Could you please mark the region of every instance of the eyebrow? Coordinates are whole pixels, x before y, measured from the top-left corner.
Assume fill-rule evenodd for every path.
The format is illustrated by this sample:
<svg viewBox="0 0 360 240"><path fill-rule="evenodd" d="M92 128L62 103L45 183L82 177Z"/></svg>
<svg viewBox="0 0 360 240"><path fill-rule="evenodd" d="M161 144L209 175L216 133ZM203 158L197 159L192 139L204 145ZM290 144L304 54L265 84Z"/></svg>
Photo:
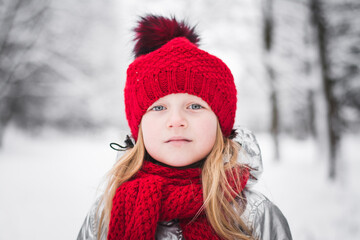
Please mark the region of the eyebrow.
<svg viewBox="0 0 360 240"><path fill-rule="evenodd" d="M192 104L197 104L201 105L205 107L211 108L209 104L205 101L200 98L192 98L184 101L187 102L192 102ZM147 111L151 109L152 107L160 105L168 105L168 101L161 100L157 103L154 102L147 110Z"/></svg>

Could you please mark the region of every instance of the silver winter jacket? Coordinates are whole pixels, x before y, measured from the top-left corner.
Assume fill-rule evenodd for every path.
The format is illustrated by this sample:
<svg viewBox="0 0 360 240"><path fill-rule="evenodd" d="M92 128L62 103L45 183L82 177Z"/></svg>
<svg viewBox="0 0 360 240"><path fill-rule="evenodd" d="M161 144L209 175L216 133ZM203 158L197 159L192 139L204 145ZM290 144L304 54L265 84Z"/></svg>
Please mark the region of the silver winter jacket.
<svg viewBox="0 0 360 240"><path fill-rule="evenodd" d="M292 238L289 226L286 219L277 206L260 193L253 190L251 188L258 180L262 172L262 162L260 149L253 134L249 131L241 128L237 137L235 140L241 144L245 152L240 152L239 161L250 166L251 170L251 176L243 192L246 199L246 207L241 217L244 222L252 231L252 236L257 239L268 240L291 240ZM96 201L87 215L78 235L77 240L96 240L97 238L98 221L95 216L96 210L98 206L98 201ZM168 222L159 222L156 230L155 239L159 240L164 239L177 240L183 239L182 232L178 221L175 219ZM107 235L106 228L101 235L103 240L105 240Z"/></svg>

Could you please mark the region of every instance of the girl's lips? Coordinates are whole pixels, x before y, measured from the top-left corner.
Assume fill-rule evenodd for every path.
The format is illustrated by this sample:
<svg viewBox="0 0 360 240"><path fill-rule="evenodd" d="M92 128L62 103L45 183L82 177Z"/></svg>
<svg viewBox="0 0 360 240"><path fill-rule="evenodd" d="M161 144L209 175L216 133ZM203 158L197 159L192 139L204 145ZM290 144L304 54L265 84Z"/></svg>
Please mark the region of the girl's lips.
<svg viewBox="0 0 360 240"><path fill-rule="evenodd" d="M179 147L186 146L193 141L189 140L190 139L171 139L167 141L166 144L170 144L167 146Z"/></svg>
<svg viewBox="0 0 360 240"><path fill-rule="evenodd" d="M164 142L166 143L173 142L191 142L192 140L182 137L173 137L168 140Z"/></svg>

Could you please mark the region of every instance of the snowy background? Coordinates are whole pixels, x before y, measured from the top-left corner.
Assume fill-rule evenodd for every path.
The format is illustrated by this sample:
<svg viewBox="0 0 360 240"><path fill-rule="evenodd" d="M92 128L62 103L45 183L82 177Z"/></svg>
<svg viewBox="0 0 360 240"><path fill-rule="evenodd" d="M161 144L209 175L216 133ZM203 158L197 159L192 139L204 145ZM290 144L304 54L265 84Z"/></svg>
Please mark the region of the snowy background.
<svg viewBox="0 0 360 240"><path fill-rule="evenodd" d="M11 128L6 138L6 145L0 153L0 189L1 193L0 204L0 240L15 239L75 239L86 215L98 192L98 187L105 173L114 163L116 156L116 152L107 145L118 138L113 132L83 136L67 136L52 132L48 132L40 137L34 137L23 133ZM278 205L288 220L294 239L305 240L315 240L360 239L360 208L359 173L360 167L359 154L357 150L360 145L360 136L347 135L344 145L343 171L347 171L345 177L336 182L327 180L325 162L319 161L316 149L316 144L312 140L300 141L284 137L283 160L276 164L271 161L272 153L269 134L258 134L257 138L262 149L264 165L264 173L256 188Z"/></svg>
<svg viewBox="0 0 360 240"><path fill-rule="evenodd" d="M262 34L264 1L256 0L190 0L178 1L170 0L136 1L114 0L61 1L43 0L5 0L0 3L0 52L0 240L45 239L75 239L86 215L97 194L104 175L115 161L116 152L109 147L109 142L122 142L128 132L122 96L126 69L133 59L131 52L133 46L131 30L135 25L139 15L150 13L175 16L196 25L201 38L201 48L221 58L233 71L238 91L238 106L236 123L255 132L263 154L264 172L257 188L278 205L288 220L295 240L360 239L360 190L359 186L360 154L357 150L360 145L360 122L359 95L360 89L359 56L360 8L356 1L328 0L325 8L332 31L331 54L332 74L335 79L343 79L334 91L344 103L341 110L342 122L337 128L342 129L336 168L336 179L328 179L329 164L324 119L324 104L316 46L309 13L309 1L273 0L273 7L276 30L271 58L276 73L280 120L280 158L275 160L273 139L269 131L271 118L270 85L266 77ZM316 136L311 129L309 109L309 90L315 93L315 116Z"/></svg>

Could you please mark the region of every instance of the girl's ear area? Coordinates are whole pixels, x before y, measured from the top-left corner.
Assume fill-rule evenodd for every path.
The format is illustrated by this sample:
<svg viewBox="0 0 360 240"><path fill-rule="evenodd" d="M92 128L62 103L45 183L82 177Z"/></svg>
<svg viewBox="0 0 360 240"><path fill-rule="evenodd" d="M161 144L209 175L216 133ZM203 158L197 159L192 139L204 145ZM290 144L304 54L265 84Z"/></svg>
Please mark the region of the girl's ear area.
<svg viewBox="0 0 360 240"><path fill-rule="evenodd" d="M238 133L236 129L232 129L230 135L228 137L229 139L233 139L237 137L236 136L238 135Z"/></svg>

